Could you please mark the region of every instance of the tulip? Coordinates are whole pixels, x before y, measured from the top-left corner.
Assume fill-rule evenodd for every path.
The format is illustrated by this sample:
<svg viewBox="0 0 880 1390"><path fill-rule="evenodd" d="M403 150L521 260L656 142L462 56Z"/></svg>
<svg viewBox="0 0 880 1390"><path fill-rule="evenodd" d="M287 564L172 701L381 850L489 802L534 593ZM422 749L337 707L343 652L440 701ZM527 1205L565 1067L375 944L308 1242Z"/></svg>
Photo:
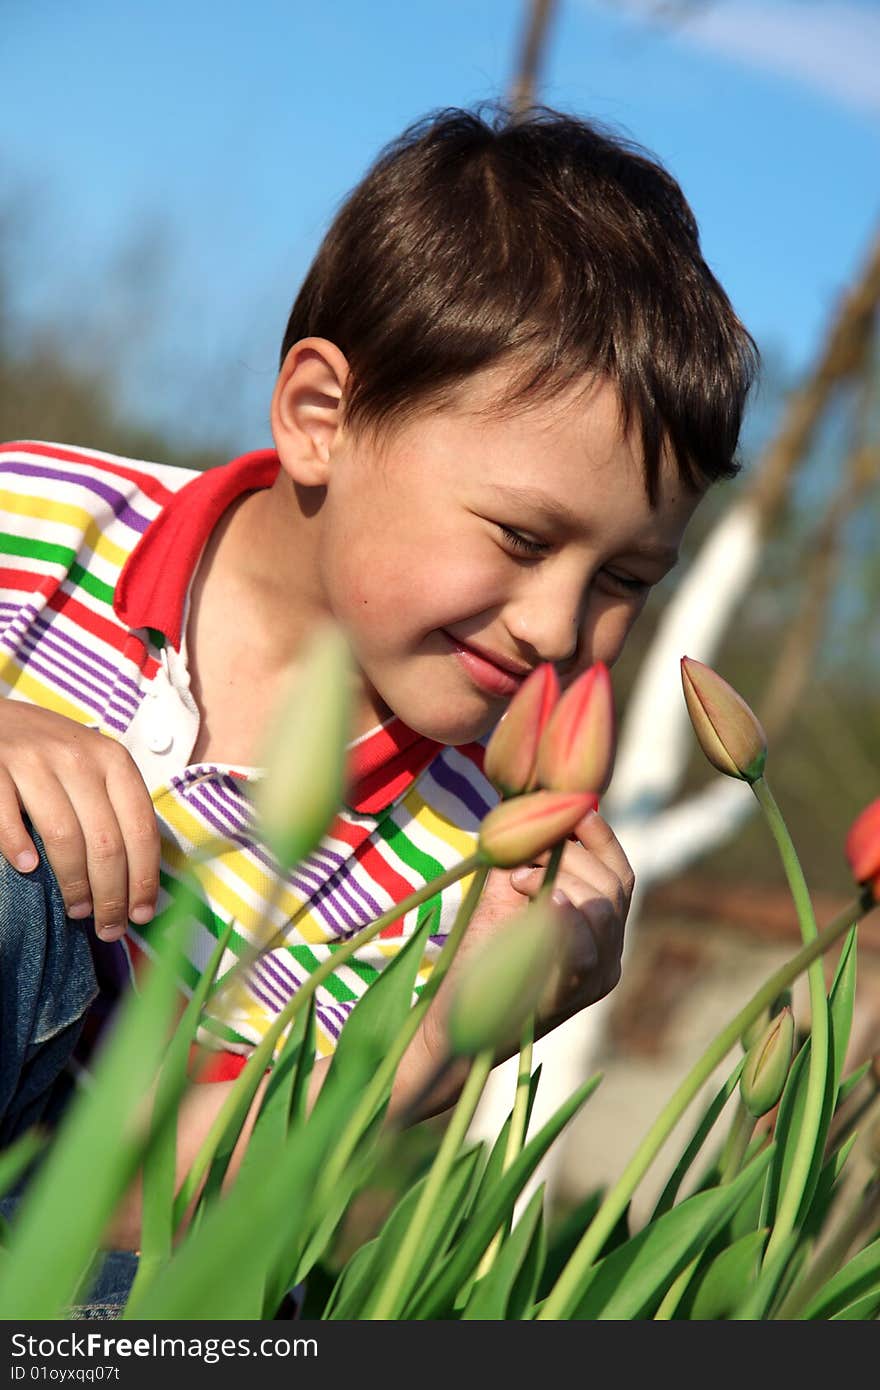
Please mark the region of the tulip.
<svg viewBox="0 0 880 1390"><path fill-rule="evenodd" d="M775 1106L781 1097L791 1064L794 1039L794 1022L791 1008L785 1007L770 1023L764 1032L749 1050L740 1081L740 1090L743 1103L751 1114L757 1118L765 1114Z"/></svg>
<svg viewBox="0 0 880 1390"><path fill-rule="evenodd" d="M505 798L533 791L536 784L536 764L542 732L559 697L559 686L554 667L549 663L543 663L532 672L523 683L493 733L486 748L484 763L484 773Z"/></svg>
<svg viewBox="0 0 880 1390"><path fill-rule="evenodd" d="M267 769L265 776L255 781L254 800L261 835L284 870L295 866L318 846L336 814L345 794L347 743L349 739L353 667L348 643L339 628L329 624L321 628L307 645L301 660L290 672L270 723L262 752L261 765Z"/></svg>
<svg viewBox="0 0 880 1390"><path fill-rule="evenodd" d="M681 664L683 689L688 710L697 739L710 763L722 773L754 783L762 777L766 761L767 745L764 730L749 706L733 688L711 668L688 657L682 657Z"/></svg>
<svg viewBox="0 0 880 1390"><path fill-rule="evenodd" d="M547 791L537 791L498 804L483 819L479 830L478 852L483 861L496 867L511 868L531 861L569 835L588 811L597 809L597 797L588 793L563 793Z"/></svg>
<svg viewBox="0 0 880 1390"><path fill-rule="evenodd" d="M474 1056L488 1048L507 1049L516 1044L524 1024L537 1007L561 955L562 939L558 920L546 904L536 902L507 924L502 932L474 951L463 970L449 1007L446 1032L453 1055Z"/></svg>
<svg viewBox="0 0 880 1390"><path fill-rule="evenodd" d="M615 717L610 675L604 663L598 661L579 677L560 698L550 716L538 749L537 780L542 787L556 791L603 792L610 782L615 750Z"/></svg>
<svg viewBox="0 0 880 1390"><path fill-rule="evenodd" d="M874 898L880 901L880 797L862 811L853 823L848 833L845 844L846 856L855 880L860 884L871 888Z"/></svg>
<svg viewBox="0 0 880 1390"><path fill-rule="evenodd" d="M741 1037L741 1044L746 1054L765 1032L771 1022L781 1011L783 1007L790 1006L792 1002L791 990L786 989L769 1005L762 1012L744 1032Z"/></svg>

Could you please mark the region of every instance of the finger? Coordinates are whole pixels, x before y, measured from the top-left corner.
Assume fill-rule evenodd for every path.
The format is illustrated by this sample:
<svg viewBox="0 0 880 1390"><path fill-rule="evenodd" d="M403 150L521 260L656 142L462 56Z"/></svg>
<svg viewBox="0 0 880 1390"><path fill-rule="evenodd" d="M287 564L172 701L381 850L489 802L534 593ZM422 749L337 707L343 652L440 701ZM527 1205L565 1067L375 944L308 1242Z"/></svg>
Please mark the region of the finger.
<svg viewBox="0 0 880 1390"><path fill-rule="evenodd" d="M73 805L80 823L85 843L87 868L95 927L98 936L107 941L117 940L123 935L127 925L128 895L128 871L123 838L114 809L103 784L75 783L70 789Z"/></svg>
<svg viewBox="0 0 880 1390"><path fill-rule="evenodd" d="M37 849L25 826L21 806L15 784L5 768L0 768L0 853L6 861L24 873L32 871L39 861Z"/></svg>
<svg viewBox="0 0 880 1390"><path fill-rule="evenodd" d="M161 844L156 814L148 790L135 764L129 758L108 770L106 781L107 790L122 836L127 867L128 897L127 917L141 925L151 920L157 907L160 878Z"/></svg>
<svg viewBox="0 0 880 1390"><path fill-rule="evenodd" d="M85 843L78 817L67 792L53 773L32 770L26 781L18 780L18 794L34 828L42 839L46 857L55 877L65 905L66 914L75 920L90 916L92 905Z"/></svg>
<svg viewBox="0 0 880 1390"><path fill-rule="evenodd" d="M554 880L555 885L567 883L575 890L568 895L578 904L587 897L596 897L606 899L621 918L625 918L629 907L629 898L617 875L595 856L577 846L578 854L563 858ZM518 891L531 898L535 898L544 888L544 867L532 868L523 867L511 872L511 884Z"/></svg>
<svg viewBox="0 0 880 1390"><path fill-rule="evenodd" d="M612 871L616 874L628 897L631 897L634 885L634 875L628 859L612 829L598 812L590 811L575 827L575 835L582 846L595 855Z"/></svg>

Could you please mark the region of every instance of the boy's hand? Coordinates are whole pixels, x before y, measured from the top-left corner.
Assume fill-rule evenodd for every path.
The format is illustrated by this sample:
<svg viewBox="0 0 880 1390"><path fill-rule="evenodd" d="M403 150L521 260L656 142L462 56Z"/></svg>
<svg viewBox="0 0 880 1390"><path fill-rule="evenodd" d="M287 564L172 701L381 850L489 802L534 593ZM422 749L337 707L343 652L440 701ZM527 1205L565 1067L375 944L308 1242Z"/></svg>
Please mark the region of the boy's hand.
<svg viewBox="0 0 880 1390"><path fill-rule="evenodd" d="M567 948L551 989L545 996L536 1019L535 1037L540 1037L584 1007L606 996L619 982L625 923L635 881L628 861L612 830L599 814L591 811L577 826L573 837L567 841L554 885L555 894L565 896L556 905L564 931ZM444 1021L447 1003L460 971L466 971L468 953L497 932L503 932L508 920L539 894L548 852L534 861L535 867L512 870L492 870L450 972L425 1020L427 1046L439 1060L446 1053Z"/></svg>
<svg viewBox="0 0 880 1390"><path fill-rule="evenodd" d="M155 913L159 882L160 844L157 821L147 788L133 759L121 744L64 716L16 700L0 699L0 854L23 873L36 868L38 853L21 817L24 810L41 837L70 918L93 916L99 937L116 941L124 932L129 918L144 923Z"/></svg>

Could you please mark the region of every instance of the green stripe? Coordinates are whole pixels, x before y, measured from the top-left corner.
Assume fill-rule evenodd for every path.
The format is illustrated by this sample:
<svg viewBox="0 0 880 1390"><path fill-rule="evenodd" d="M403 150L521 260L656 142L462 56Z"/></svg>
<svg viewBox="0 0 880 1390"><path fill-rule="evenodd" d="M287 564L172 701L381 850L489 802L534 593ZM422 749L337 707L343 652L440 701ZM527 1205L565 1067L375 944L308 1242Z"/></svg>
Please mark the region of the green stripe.
<svg viewBox="0 0 880 1390"><path fill-rule="evenodd" d="M79 563L75 563L70 566L69 576L76 584L94 597L107 604L112 606L114 594L114 588L87 571Z"/></svg>
<svg viewBox="0 0 880 1390"><path fill-rule="evenodd" d="M32 558L58 564L68 569L75 558L76 552L72 548L44 541L29 539L8 533L0 533L0 550L8 554Z"/></svg>
<svg viewBox="0 0 880 1390"><path fill-rule="evenodd" d="M393 819L393 815L389 815L377 828L377 833L407 866L413 869L427 882L445 872L447 866L437 859L427 854L411 841ZM416 931L423 926L426 918L433 911L439 911L443 895L437 894L419 906Z"/></svg>
<svg viewBox="0 0 880 1390"><path fill-rule="evenodd" d="M349 968L367 985L371 984L378 976L380 972L375 968L352 957L347 963Z"/></svg>
<svg viewBox="0 0 880 1390"><path fill-rule="evenodd" d="M359 997L340 981L336 975L329 975L320 988L325 988L338 1003L354 1002ZM298 944L286 947L288 952L298 964L310 972L317 968L320 961L307 945ZM344 943L328 943L330 955Z"/></svg>

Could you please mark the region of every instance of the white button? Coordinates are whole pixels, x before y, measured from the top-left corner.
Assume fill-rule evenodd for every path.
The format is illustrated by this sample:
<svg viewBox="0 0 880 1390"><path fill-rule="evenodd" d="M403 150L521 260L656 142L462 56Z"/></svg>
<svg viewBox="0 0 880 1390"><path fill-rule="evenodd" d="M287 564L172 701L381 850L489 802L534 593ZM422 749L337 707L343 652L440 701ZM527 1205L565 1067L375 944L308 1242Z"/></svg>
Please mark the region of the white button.
<svg viewBox="0 0 880 1390"><path fill-rule="evenodd" d="M163 754L169 752L173 745L173 735L166 730L157 729L149 735L147 743L148 749L155 754Z"/></svg>
<svg viewBox="0 0 880 1390"><path fill-rule="evenodd" d="M145 691L148 699L155 700L159 698L159 691L155 684L153 684Z"/></svg>

